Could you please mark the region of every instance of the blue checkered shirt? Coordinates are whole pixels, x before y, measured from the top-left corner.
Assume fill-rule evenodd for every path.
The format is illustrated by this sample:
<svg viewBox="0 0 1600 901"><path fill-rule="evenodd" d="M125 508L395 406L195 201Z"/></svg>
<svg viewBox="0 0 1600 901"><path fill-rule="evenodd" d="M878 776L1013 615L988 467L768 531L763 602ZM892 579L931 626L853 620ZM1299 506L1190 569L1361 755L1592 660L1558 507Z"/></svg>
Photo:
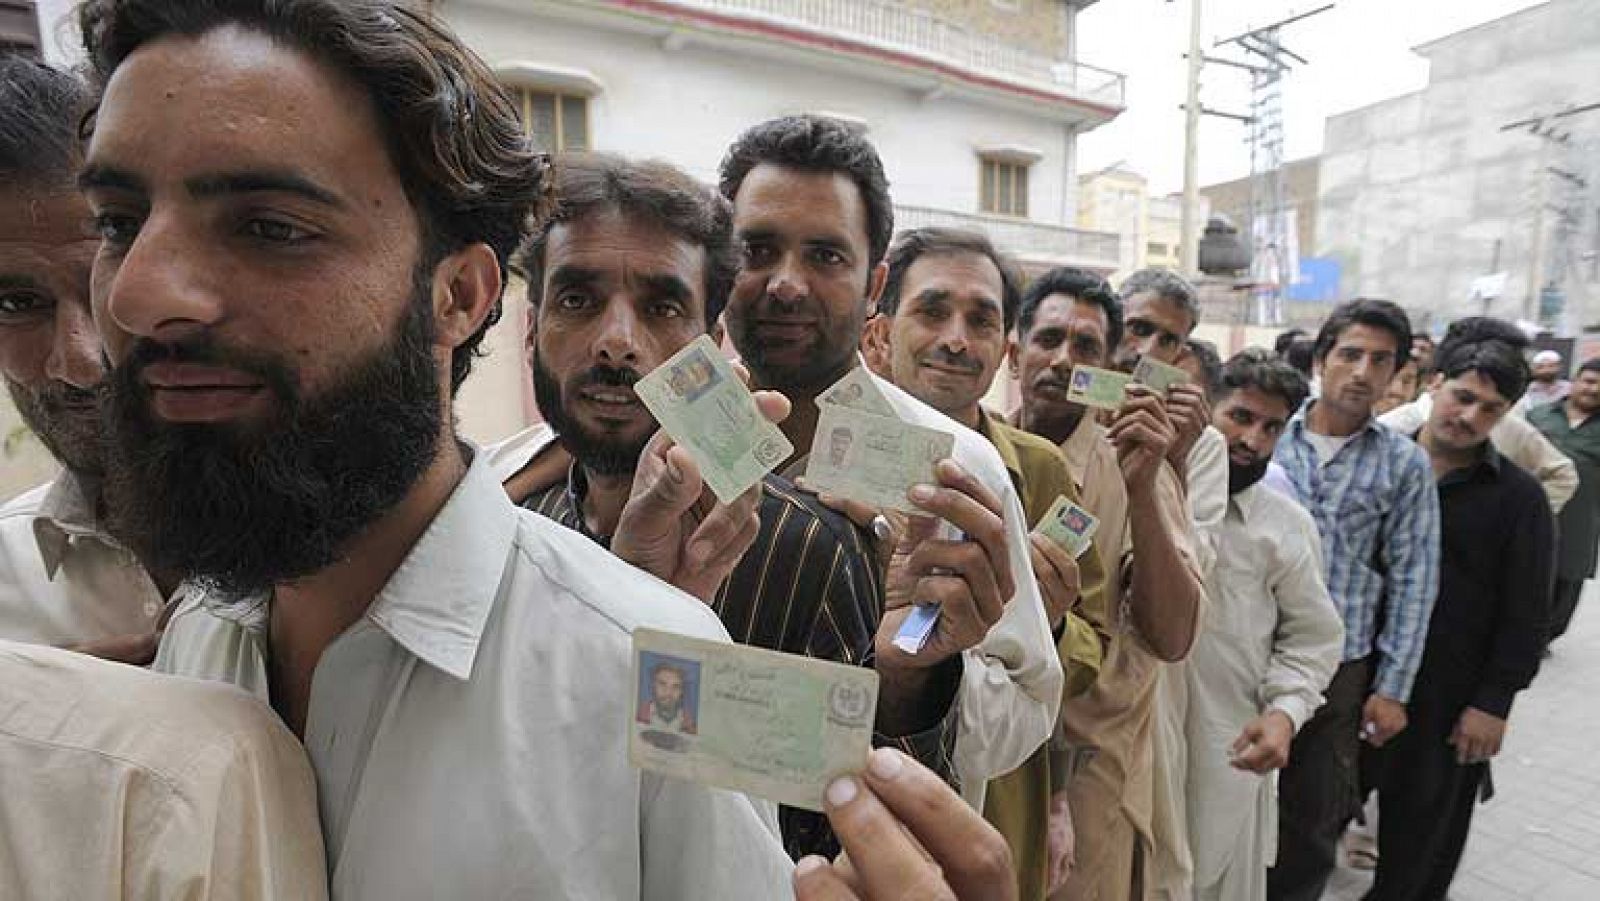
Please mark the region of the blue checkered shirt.
<svg viewBox="0 0 1600 901"><path fill-rule="evenodd" d="M1307 438L1306 414L1313 401L1303 406L1291 420L1277 446L1274 459L1286 471L1303 506L1314 516L1323 543L1327 587L1345 623L1345 662L1379 652L1374 693L1399 701L1407 702L1423 653L1430 619L1438 589L1440 557L1440 507L1431 465L1424 451L1409 438L1371 420L1325 466L1320 463L1316 449Z"/></svg>

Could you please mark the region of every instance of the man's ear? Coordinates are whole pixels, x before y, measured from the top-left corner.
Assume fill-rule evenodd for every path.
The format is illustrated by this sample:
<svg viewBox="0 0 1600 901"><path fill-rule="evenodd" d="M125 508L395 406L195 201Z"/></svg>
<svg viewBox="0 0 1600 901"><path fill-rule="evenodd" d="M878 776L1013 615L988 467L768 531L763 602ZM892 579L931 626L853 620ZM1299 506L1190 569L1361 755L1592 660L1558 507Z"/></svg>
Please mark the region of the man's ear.
<svg viewBox="0 0 1600 901"><path fill-rule="evenodd" d="M1017 334L1013 332L1007 339L1006 357L1009 375L1013 381L1020 379L1020 345Z"/></svg>
<svg viewBox="0 0 1600 901"><path fill-rule="evenodd" d="M892 317L880 314L867 321L862 333L860 350L869 370L882 378L890 379L892 374L891 353L892 346L891 339Z"/></svg>
<svg viewBox="0 0 1600 901"><path fill-rule="evenodd" d="M500 302L503 287L498 259L488 244L478 243L468 246L446 257L435 270L432 281L432 298L437 345L454 349L467 342L480 328Z"/></svg>
<svg viewBox="0 0 1600 901"><path fill-rule="evenodd" d="M725 329L721 318L719 317L718 321L712 324L707 333L715 345L722 346L725 336Z"/></svg>
<svg viewBox="0 0 1600 901"><path fill-rule="evenodd" d="M887 261L881 261L874 267L869 275L866 298L869 312L877 310L879 302L886 286L889 269Z"/></svg>

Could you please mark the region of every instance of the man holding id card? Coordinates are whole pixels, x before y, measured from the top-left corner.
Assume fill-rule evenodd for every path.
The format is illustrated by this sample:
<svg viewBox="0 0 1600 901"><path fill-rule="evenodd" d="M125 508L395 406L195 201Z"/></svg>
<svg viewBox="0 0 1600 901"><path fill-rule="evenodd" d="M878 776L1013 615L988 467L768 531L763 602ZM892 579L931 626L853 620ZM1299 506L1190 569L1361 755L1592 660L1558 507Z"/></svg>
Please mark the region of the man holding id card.
<svg viewBox="0 0 1600 901"><path fill-rule="evenodd" d="M1053 443L1007 424L980 405L1005 357L1006 342L1019 302L1017 278L1009 261L981 233L925 227L900 233L889 250L887 283L865 337L866 357L886 361L884 374L900 387L986 438L999 452L1034 530L1030 537L1033 572L1057 638L1068 696L1080 694L1095 681L1110 634L1110 612L1103 603L1104 572L1098 553L1092 553L1092 517L1080 507L1064 457ZM1041 900L1064 882L1072 864L1072 823L1064 798L1052 807L1052 798L1066 785L1071 749L1054 737L1021 767L991 782L983 812L1011 843L1022 898Z"/></svg>
<svg viewBox="0 0 1600 901"><path fill-rule="evenodd" d="M886 381L865 374L876 394L857 399L881 412L858 409L842 414L821 396L861 367L859 351L864 321L882 290L888 269L882 261L893 230L888 183L874 147L848 123L820 116L791 116L758 124L736 139L721 167L720 191L734 204L735 238L743 254L726 313L729 332L757 387L784 392L795 408L781 427L799 454L784 470L797 474L818 463L802 456L818 436L823 416L855 418L898 442L923 429L951 435L953 451L915 483L902 486L906 503L927 515L898 531L876 506L847 498L826 498L884 534L879 546L889 548L885 570L886 624L927 621L920 648L879 636L876 669L901 683L894 698L885 684L880 705L902 717L908 732L957 710L956 771L968 802L981 807L986 780L1020 766L1050 735L1061 693L1062 673L1036 583L1031 579L1025 514L996 451L984 439ZM853 450L868 445L852 437Z"/></svg>
<svg viewBox="0 0 1600 901"><path fill-rule="evenodd" d="M1108 603L1114 612L1113 635L1099 679L1087 693L1064 703L1061 722L1069 744L1098 749L1083 772L1067 785L1066 793L1077 834L1077 865L1065 887L1065 897L1129 898L1144 879L1153 850L1151 825L1154 802L1152 732L1159 665L1186 656L1197 627L1202 591L1185 494L1167 458L1175 433L1163 398L1143 384L1124 382L1121 391L1111 390L1116 418L1111 428L1100 425L1072 386L1078 371L1093 370L1097 382L1122 338L1122 304L1102 279L1086 271L1062 267L1038 277L1023 294L1011 356L1023 399L1015 424L1061 445L1084 505L1100 522L1096 545L1107 574Z"/></svg>

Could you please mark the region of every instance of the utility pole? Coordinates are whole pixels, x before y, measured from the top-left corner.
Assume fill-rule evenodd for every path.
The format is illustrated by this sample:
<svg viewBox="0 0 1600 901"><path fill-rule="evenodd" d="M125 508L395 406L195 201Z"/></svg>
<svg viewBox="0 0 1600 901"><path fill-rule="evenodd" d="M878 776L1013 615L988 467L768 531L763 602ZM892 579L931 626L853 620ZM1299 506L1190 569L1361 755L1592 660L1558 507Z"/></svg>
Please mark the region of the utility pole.
<svg viewBox="0 0 1600 901"><path fill-rule="evenodd" d="M1191 0L1190 42L1187 61L1188 65L1187 97L1185 107L1185 148L1183 198L1181 218L1180 264L1184 275L1191 277L1199 275L1198 258L1198 243L1201 224L1198 222L1199 202L1198 167L1198 135L1200 118L1202 113L1200 103L1200 80L1204 62L1201 40L1202 0Z"/></svg>
<svg viewBox="0 0 1600 901"><path fill-rule="evenodd" d="M1252 92L1251 111L1249 117L1252 172L1249 231L1253 248L1252 272L1256 287L1258 325L1280 325L1283 321L1283 303L1286 289L1296 276L1290 257L1286 221L1288 208L1284 159L1284 123L1282 81L1291 68L1290 60L1305 66L1309 61L1284 46L1280 34L1285 27L1333 9L1333 2L1214 43L1216 47L1232 44L1246 54L1245 61L1212 58L1207 60L1247 70L1251 73Z"/></svg>
<svg viewBox="0 0 1600 901"><path fill-rule="evenodd" d="M1535 116L1501 125L1500 131L1526 131L1540 140L1535 173L1535 197L1530 259L1523 308L1523 318L1532 322L1540 318L1539 301L1546 283L1547 257L1551 256L1548 237L1547 214L1552 205L1550 186L1552 177L1564 178L1568 183L1564 186L1563 201L1557 210L1561 233L1557 254L1565 254L1576 233L1583 203L1578 195L1587 193L1588 183L1584 176L1552 164L1553 153L1558 149L1572 150L1573 131L1562 127L1562 120L1600 110L1600 102L1581 105L1571 105L1553 114ZM1556 263L1552 284L1559 290L1568 275L1563 256Z"/></svg>

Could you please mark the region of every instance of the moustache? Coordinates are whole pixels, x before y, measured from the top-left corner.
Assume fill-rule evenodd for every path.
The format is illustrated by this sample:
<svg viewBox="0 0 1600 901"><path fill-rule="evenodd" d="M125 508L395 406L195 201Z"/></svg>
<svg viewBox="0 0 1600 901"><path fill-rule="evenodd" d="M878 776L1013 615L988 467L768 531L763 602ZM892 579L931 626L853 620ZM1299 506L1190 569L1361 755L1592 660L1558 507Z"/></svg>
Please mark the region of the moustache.
<svg viewBox="0 0 1600 901"><path fill-rule="evenodd" d="M1246 460L1251 465L1259 463L1265 458L1253 450L1242 444L1235 444L1228 445L1228 451L1230 458L1234 458Z"/></svg>
<svg viewBox="0 0 1600 901"><path fill-rule="evenodd" d="M920 356L922 362L959 370L971 374L976 374L982 372L982 365L964 353L953 353L942 347L936 347Z"/></svg>
<svg viewBox="0 0 1600 901"><path fill-rule="evenodd" d="M112 375L119 383L141 392L145 390L140 375L150 366L162 362L200 364L236 370L259 379L273 395L284 401L294 401L298 396L295 380L288 368L272 356L226 346L210 335L202 333L171 342L160 342L145 338L137 339L120 365L111 369Z"/></svg>
<svg viewBox="0 0 1600 901"><path fill-rule="evenodd" d="M596 366L569 379L567 383L569 389L575 391L594 387L631 388L643 377L638 371L630 367L604 367Z"/></svg>

